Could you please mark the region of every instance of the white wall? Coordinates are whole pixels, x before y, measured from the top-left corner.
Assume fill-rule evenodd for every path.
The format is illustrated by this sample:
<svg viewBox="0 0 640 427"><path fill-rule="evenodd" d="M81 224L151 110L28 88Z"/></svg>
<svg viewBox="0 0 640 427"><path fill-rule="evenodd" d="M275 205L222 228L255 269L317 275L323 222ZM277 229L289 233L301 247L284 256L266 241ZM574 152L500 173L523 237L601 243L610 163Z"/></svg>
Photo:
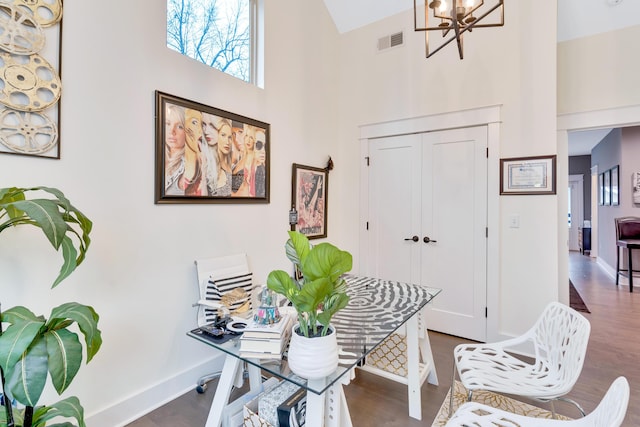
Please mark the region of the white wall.
<svg viewBox="0 0 640 427"><path fill-rule="evenodd" d="M63 31L61 160L0 155L1 186L50 185L62 189L72 202L94 221L93 241L86 262L53 292L49 288L62 262L36 230L9 230L0 239L0 296L3 308L23 304L47 316L52 306L72 299L94 306L99 314L104 345L92 363L82 368L68 395L78 394L93 427L111 427L195 384L196 375L214 368L205 364L216 352L184 335L195 326L196 312L190 305L198 298L193 259L247 251L258 282L263 284L270 269L289 267L282 247L287 237L292 162L324 167L330 154L336 167L330 176L328 237L350 251L358 244L349 242L338 201L357 191L357 183L343 179L351 160L346 158L336 133L337 32L322 3L291 0L268 0L266 10L266 43L265 89L260 89L218 72L166 48L165 2L154 0L115 0L109 3L87 0L65 2ZM262 205L154 205L154 89L263 121L271 123L271 203ZM129 398L129 405L112 406ZM57 400L57 396L50 396L42 403Z"/></svg>
<svg viewBox="0 0 640 427"><path fill-rule="evenodd" d="M564 114L603 110L640 104L640 92L637 88L637 70L640 65L640 58L634 53L637 52L636 42L640 37L640 25L620 30L563 42L558 44L558 114Z"/></svg>
<svg viewBox="0 0 640 427"><path fill-rule="evenodd" d="M413 16L411 10L343 35L341 54L340 127L342 139L356 141L358 137L358 126L362 125L493 105L502 105L502 119L500 153L490 160L489 168L498 170L500 157L556 154L556 66L555 1L550 4L528 0L510 3L505 9L505 26L501 28L481 29L465 35L465 59L460 62L455 45L449 46L429 59L424 58L424 34L412 31ZM558 299L558 202L556 196L501 196L499 200L499 214L497 230L490 229L489 233L499 233L499 247L489 262L499 266L499 283L490 283L489 287L497 287L496 298L488 303L499 312L490 312L489 338L520 333L532 323L547 302ZM405 46L376 54L377 38L400 31L405 30ZM507 217L519 214L521 225L519 229L508 229ZM357 157L359 146L348 146L350 157ZM498 186L489 189L489 198L498 198ZM544 29L539 26L539 22L547 23ZM358 207L353 199L353 210Z"/></svg>

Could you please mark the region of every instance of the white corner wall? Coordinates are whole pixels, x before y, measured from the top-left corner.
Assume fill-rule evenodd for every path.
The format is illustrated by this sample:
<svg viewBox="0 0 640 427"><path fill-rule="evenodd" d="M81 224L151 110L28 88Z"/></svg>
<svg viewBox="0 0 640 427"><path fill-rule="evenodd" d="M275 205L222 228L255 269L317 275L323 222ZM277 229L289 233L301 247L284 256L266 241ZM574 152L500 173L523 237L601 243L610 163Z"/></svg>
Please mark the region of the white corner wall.
<svg viewBox="0 0 640 427"><path fill-rule="evenodd" d="M93 220L92 244L85 263L55 290L49 288L63 260L35 230L17 229L3 232L0 241L0 301L4 309L22 304L47 317L52 306L72 300L92 305L99 314L104 346L91 363L83 367L66 395L78 395L85 408L88 424L94 427L115 427L194 386L198 374L216 369L215 351L187 337L184 333L196 326L196 311L191 305L198 298L193 259L247 251L256 281L263 284L270 269L289 267L283 248L287 236L292 162L324 167L330 155L336 165L330 176L328 238L348 251L357 248L357 241L348 240L347 226L355 221L355 214L343 210L340 201L357 192L357 182L344 179L353 160L346 157L335 130L337 121L338 35L323 3L293 0L267 0L265 7L265 89L259 89L192 60L166 48L166 5L160 0L115 0L108 3L86 0L65 2L63 26L61 160L57 160L0 154L1 186L52 186L61 189L75 205ZM271 203L260 205L154 205L154 93L156 89L271 124ZM48 392L42 403L59 400L55 394Z"/></svg>

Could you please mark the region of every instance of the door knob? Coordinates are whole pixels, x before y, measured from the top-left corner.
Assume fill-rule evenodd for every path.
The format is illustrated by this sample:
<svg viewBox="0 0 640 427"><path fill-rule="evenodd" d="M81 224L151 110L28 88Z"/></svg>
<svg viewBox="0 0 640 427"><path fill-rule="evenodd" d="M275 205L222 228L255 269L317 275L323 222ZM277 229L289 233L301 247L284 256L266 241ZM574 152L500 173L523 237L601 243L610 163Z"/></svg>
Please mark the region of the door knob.
<svg viewBox="0 0 640 427"><path fill-rule="evenodd" d="M437 241L438 240L433 240L431 239L427 236L426 235L423 239L424 243L436 243Z"/></svg>
<svg viewBox="0 0 640 427"><path fill-rule="evenodd" d="M419 242L417 241L419 241L419 237L415 235L411 238L406 238L403 240L407 241Z"/></svg>

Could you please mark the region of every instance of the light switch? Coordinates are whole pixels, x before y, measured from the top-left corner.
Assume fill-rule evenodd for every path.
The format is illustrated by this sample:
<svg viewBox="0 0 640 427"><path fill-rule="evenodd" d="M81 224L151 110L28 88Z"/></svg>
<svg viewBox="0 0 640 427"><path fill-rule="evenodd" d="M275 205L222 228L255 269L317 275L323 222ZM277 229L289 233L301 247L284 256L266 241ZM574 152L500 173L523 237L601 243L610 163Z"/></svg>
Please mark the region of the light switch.
<svg viewBox="0 0 640 427"><path fill-rule="evenodd" d="M520 220L519 215L511 215L509 219L509 227L512 228L519 228L520 226Z"/></svg>

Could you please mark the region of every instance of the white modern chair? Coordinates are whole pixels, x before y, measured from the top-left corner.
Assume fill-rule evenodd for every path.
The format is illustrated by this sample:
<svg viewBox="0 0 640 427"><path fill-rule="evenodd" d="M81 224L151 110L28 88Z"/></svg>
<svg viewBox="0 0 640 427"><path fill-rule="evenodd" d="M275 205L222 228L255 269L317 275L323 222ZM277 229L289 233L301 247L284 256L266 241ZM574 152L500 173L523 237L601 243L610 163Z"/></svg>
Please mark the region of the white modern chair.
<svg viewBox="0 0 640 427"><path fill-rule="evenodd" d="M595 410L583 418L572 420L561 420L536 418L513 414L506 411L475 402L469 402L462 405L456 411L445 427L461 427L465 426L476 427L605 427L619 427L624 420L628 404L630 391L628 382L625 377L620 376L615 380Z"/></svg>
<svg viewBox="0 0 640 427"><path fill-rule="evenodd" d="M238 315L234 310L250 308L245 314L250 315L251 300L253 296L252 274L249 267L248 258L245 253L226 256L200 259L195 261L196 266L199 294L199 300L192 306L197 307L197 321L198 327L211 323L216 319L218 313L221 309L225 314ZM198 393L204 393L208 382L220 376L220 371L203 376L198 379L196 389ZM226 294L235 290L245 296L239 300L224 297Z"/></svg>
<svg viewBox="0 0 640 427"><path fill-rule="evenodd" d="M555 418L554 400L562 400L574 404L584 416L584 411L576 402L563 396L570 392L580 375L583 365L590 333L590 323L586 318L566 305L556 302L550 302L532 328L519 337L494 343L466 344L458 345L454 350L453 385L457 371L461 382L468 392L468 401L472 401L472 393L476 390L485 390L505 394L518 395L542 401L550 401L552 412ZM527 343L533 345L534 359L531 363L514 356ZM451 393L450 408L453 408L453 393Z"/></svg>

